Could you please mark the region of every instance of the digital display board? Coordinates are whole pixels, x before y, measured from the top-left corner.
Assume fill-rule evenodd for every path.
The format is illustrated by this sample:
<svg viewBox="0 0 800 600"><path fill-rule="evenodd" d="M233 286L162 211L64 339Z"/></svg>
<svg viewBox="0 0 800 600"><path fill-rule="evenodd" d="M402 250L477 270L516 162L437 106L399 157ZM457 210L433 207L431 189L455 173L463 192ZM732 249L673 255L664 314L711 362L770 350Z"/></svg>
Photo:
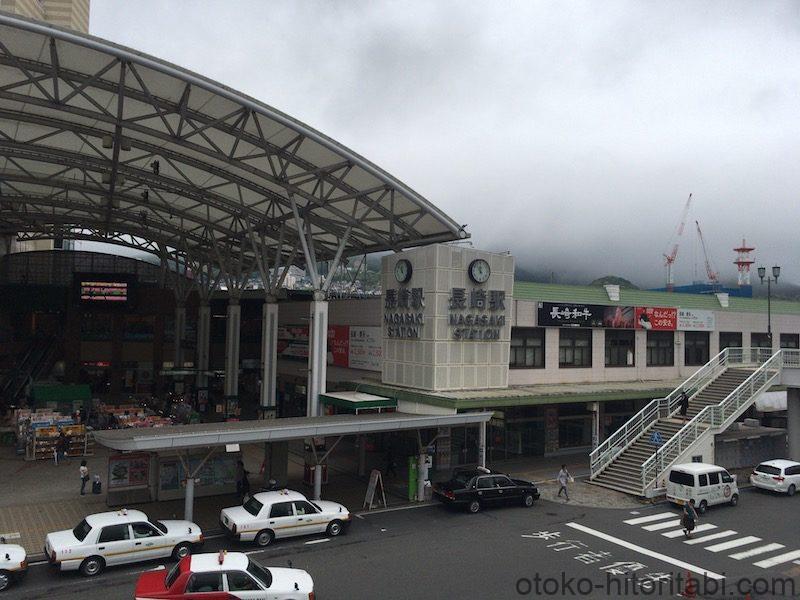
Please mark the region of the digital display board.
<svg viewBox="0 0 800 600"><path fill-rule="evenodd" d="M126 303L128 300L129 290L129 286L128 282L114 281L100 281L92 280L88 281L80 280L80 300L83 302L111 302Z"/></svg>

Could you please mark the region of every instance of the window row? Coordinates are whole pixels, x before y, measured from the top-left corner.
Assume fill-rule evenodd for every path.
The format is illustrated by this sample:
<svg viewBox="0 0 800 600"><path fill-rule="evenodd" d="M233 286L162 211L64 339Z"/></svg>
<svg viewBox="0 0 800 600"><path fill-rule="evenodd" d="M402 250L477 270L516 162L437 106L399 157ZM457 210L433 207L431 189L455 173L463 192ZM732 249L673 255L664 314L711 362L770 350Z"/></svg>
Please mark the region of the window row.
<svg viewBox="0 0 800 600"><path fill-rule="evenodd" d="M510 368L523 368L532 369L545 367L545 328L512 328L509 364ZM592 329L579 328L571 329L556 329L559 339L559 368L587 368L592 366ZM635 367L636 353L634 330L610 330L605 330L605 367ZM675 348L674 331L647 331L646 348L646 366L675 366ZM684 335L684 364L688 366L702 366L710 360L710 333L687 331ZM742 332L719 332L719 350L729 347L742 347ZM800 334L789 334L781 333L780 348L800 349ZM769 335L765 333L750 333L750 347L771 347Z"/></svg>

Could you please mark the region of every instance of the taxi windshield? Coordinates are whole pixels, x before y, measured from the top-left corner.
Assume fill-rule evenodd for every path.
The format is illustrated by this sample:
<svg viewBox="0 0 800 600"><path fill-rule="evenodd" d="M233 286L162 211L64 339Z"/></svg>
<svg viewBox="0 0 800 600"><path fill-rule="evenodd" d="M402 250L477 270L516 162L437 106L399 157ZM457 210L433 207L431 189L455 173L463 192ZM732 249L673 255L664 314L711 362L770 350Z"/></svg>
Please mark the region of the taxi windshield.
<svg viewBox="0 0 800 600"><path fill-rule="evenodd" d="M243 504L243 508L253 516L258 516L263 506L264 505L254 497L251 497Z"/></svg>
<svg viewBox="0 0 800 600"><path fill-rule="evenodd" d="M91 530L91 527L84 518L73 530L73 534L78 541L83 541Z"/></svg>
<svg viewBox="0 0 800 600"><path fill-rule="evenodd" d="M164 534L167 534L167 527L160 521L156 521L152 524L159 530Z"/></svg>
<svg viewBox="0 0 800 600"><path fill-rule="evenodd" d="M247 571L268 588L272 585L272 576L269 570L250 559L247 567Z"/></svg>

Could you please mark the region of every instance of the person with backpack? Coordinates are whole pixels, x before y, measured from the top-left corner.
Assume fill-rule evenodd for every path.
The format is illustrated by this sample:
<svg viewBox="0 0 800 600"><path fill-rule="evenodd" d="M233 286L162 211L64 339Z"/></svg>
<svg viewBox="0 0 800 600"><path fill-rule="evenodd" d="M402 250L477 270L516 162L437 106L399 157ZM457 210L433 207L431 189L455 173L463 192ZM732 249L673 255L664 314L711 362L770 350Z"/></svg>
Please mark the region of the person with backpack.
<svg viewBox="0 0 800 600"><path fill-rule="evenodd" d="M698 517L695 507L695 503L694 499L690 499L688 503L684 504L682 522L684 535L688 538L692 538L692 533L696 526L696 522Z"/></svg>

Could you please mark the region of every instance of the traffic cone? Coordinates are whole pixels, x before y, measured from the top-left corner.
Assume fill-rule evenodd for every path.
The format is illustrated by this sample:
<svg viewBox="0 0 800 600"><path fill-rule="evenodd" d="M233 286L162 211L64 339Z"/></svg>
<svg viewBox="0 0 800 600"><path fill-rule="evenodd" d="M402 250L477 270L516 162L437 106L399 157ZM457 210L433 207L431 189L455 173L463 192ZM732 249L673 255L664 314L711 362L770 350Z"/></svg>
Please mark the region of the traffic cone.
<svg viewBox="0 0 800 600"><path fill-rule="evenodd" d="M684 591L681 595L685 598L696 598L696 583L690 571L687 571L686 583Z"/></svg>

